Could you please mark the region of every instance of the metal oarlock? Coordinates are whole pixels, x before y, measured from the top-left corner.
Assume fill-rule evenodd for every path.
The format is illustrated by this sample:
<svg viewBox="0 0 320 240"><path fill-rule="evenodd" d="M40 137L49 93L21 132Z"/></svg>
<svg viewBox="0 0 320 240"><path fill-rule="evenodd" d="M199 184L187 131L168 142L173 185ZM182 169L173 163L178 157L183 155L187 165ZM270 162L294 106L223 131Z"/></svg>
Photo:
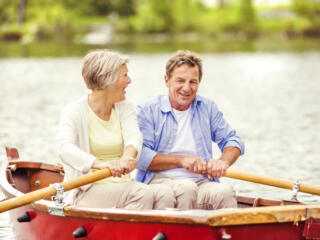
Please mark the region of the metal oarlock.
<svg viewBox="0 0 320 240"><path fill-rule="evenodd" d="M64 205L63 198L64 189L63 188L61 184L57 183L49 185L52 186L54 186L56 189L56 195L54 196L52 196L52 200L54 201L57 206L59 206Z"/></svg>
<svg viewBox="0 0 320 240"><path fill-rule="evenodd" d="M49 204L52 205L48 207L48 212L53 215L64 216L64 207L65 203L63 201L63 196L64 190L61 184L60 183L57 183L49 185L52 186L56 188L56 195L52 197L53 204Z"/></svg>
<svg viewBox="0 0 320 240"><path fill-rule="evenodd" d="M299 188L301 183L300 180L296 180L292 188L292 192L293 194L291 200L294 201L298 201L297 196L299 192Z"/></svg>

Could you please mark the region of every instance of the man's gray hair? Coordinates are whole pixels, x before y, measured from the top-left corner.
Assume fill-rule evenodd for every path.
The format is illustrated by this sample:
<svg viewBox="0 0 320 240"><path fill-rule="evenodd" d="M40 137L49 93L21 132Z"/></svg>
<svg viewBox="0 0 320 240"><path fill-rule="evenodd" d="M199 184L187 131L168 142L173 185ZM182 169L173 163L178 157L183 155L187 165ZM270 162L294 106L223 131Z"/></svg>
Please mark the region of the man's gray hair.
<svg viewBox="0 0 320 240"><path fill-rule="evenodd" d="M174 71L175 67L178 67L184 64L186 64L192 67L195 66L199 67L198 68L199 74L199 82L201 81L202 77L202 60L193 52L186 50L184 51L180 50L176 52L176 54L169 59L166 65L166 74L168 77L169 78L171 77L171 73Z"/></svg>

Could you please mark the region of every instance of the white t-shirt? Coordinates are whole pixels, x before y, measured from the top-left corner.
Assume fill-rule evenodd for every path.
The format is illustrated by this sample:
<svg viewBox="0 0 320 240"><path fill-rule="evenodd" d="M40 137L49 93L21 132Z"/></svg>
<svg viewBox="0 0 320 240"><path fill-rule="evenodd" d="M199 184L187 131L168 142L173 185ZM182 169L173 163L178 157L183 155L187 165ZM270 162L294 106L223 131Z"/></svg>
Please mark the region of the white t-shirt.
<svg viewBox="0 0 320 240"><path fill-rule="evenodd" d="M180 155L197 156L196 145L193 136L191 126L191 109L189 108L184 111L180 111L173 109L174 116L178 123L178 129L175 141L173 146L169 154ZM189 179L195 182L197 182L206 178L200 174L193 173L184 168L174 168L170 169L161 171L162 174L171 178L178 179Z"/></svg>

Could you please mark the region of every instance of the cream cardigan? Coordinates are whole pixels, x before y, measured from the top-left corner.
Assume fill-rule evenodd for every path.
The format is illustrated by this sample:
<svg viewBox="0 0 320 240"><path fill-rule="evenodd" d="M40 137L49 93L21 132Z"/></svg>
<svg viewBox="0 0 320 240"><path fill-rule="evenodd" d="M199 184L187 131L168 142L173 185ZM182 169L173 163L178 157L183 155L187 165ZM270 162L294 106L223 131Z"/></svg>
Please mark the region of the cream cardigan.
<svg viewBox="0 0 320 240"><path fill-rule="evenodd" d="M91 167L96 157L90 154L89 143L88 124L89 126L88 105L88 97L86 96L78 100L70 103L69 103L62 112L58 129L58 152L59 156L62 161L65 173L64 182L91 172ZM137 121L135 108L134 105L125 100L115 104L115 109L119 117L124 141L124 147L131 145L137 149L139 158L142 146L142 136L139 130ZM73 203L75 197L79 190L78 188L64 193L64 201L68 204ZM89 188L91 184L80 187L84 192Z"/></svg>

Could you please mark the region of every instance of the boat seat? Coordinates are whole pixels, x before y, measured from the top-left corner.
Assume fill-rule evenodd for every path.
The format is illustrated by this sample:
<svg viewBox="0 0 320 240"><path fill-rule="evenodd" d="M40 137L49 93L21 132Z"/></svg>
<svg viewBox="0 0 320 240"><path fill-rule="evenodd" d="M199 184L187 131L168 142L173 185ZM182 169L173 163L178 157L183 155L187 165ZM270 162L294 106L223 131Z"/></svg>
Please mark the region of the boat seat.
<svg viewBox="0 0 320 240"><path fill-rule="evenodd" d="M14 180L12 176L11 169L6 169L6 175L9 183L12 187L16 188L16 186L14 182Z"/></svg>

